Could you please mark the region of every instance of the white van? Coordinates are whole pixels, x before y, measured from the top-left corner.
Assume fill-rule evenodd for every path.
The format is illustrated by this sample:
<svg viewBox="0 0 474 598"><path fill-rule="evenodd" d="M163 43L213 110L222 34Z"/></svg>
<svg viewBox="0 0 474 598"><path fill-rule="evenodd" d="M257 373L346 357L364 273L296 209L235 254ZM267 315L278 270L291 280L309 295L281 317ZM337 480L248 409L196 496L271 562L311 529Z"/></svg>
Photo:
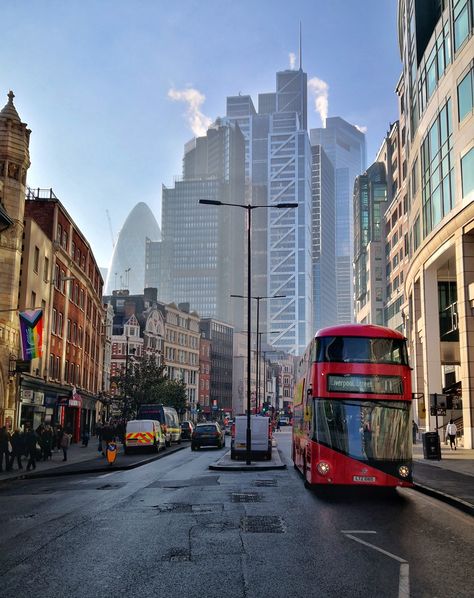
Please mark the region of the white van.
<svg viewBox="0 0 474 598"><path fill-rule="evenodd" d="M250 419L251 439L251 459L263 459L270 460L272 452L272 427L270 417L258 416L252 415ZM246 444L247 422L247 416L237 416L232 427L231 450L231 460L246 458Z"/></svg>
<svg viewBox="0 0 474 598"><path fill-rule="evenodd" d="M130 453L131 449L146 448L150 448L158 452L161 450L166 448L166 440L159 421L153 420L132 420L127 422L124 449L126 454Z"/></svg>

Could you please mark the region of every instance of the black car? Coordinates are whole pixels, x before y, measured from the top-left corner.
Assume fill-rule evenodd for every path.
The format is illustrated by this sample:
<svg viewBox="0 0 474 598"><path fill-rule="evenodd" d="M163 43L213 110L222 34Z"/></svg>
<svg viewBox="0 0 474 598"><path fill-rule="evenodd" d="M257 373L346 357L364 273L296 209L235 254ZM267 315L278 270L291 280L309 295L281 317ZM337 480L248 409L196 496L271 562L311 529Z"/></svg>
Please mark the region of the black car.
<svg viewBox="0 0 474 598"><path fill-rule="evenodd" d="M213 422L197 424L192 434L191 441L191 450L195 451L199 448L205 446L214 446L219 449L225 446L225 439L224 432L217 423Z"/></svg>
<svg viewBox="0 0 474 598"><path fill-rule="evenodd" d="M191 439L194 427L192 423L188 421L184 421L180 423L181 431L181 439Z"/></svg>

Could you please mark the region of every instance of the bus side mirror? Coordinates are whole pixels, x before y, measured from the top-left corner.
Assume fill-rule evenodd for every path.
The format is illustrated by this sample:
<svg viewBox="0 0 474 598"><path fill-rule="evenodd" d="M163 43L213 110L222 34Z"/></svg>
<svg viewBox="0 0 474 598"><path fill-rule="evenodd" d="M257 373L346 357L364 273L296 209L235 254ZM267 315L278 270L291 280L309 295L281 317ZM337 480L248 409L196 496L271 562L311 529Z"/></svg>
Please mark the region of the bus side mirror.
<svg viewBox="0 0 474 598"><path fill-rule="evenodd" d="M312 389L311 387L307 389L307 395L308 397L312 396Z"/></svg>

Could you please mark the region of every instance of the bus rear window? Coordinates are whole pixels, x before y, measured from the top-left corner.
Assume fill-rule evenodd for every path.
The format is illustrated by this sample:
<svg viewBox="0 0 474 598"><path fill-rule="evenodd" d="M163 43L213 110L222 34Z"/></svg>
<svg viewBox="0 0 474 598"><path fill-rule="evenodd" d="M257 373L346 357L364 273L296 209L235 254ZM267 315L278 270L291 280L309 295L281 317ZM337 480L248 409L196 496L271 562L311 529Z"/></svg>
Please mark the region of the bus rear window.
<svg viewBox="0 0 474 598"><path fill-rule="evenodd" d="M316 338L314 349L315 353L312 361L321 362L368 363L376 363L402 365L408 365L408 360L405 339L390 338L344 337L334 336L332 337L322 337Z"/></svg>

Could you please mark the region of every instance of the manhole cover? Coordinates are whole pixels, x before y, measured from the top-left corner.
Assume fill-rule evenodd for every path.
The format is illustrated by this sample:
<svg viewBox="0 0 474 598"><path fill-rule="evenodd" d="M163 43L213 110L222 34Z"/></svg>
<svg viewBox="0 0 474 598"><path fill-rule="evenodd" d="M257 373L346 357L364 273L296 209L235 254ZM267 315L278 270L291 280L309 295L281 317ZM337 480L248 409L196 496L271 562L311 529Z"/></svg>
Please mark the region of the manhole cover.
<svg viewBox="0 0 474 598"><path fill-rule="evenodd" d="M262 495L258 493L253 492L241 493L237 493L233 492L235 493L231 493L231 498L232 502L242 503L257 502L262 502Z"/></svg>
<svg viewBox="0 0 474 598"><path fill-rule="evenodd" d="M171 548L162 558L163 561L176 562L182 562L191 560L189 550L185 548Z"/></svg>
<svg viewBox="0 0 474 598"><path fill-rule="evenodd" d="M250 533L283 533L285 532L283 519L278 516L246 516L241 519L241 527L242 531Z"/></svg>
<svg viewBox="0 0 474 598"><path fill-rule="evenodd" d="M254 484L259 487L273 487L277 486L277 481L274 479L259 479L261 480L256 480Z"/></svg>

